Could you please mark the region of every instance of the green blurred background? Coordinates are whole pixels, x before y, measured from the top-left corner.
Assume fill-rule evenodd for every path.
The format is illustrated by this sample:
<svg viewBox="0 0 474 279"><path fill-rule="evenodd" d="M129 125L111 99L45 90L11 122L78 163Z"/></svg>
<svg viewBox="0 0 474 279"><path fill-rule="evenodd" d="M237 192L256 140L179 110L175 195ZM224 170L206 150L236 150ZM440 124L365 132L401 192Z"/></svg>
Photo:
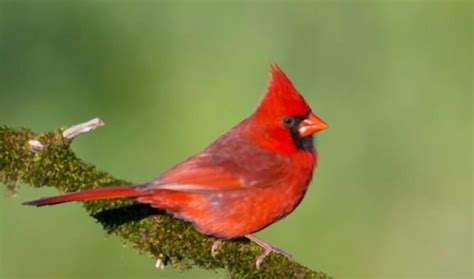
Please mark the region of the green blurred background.
<svg viewBox="0 0 474 279"><path fill-rule="evenodd" d="M304 201L291 216L258 234L263 238L293 254L301 263L339 278L467 278L472 276L472 117L473 8L471 2L394 2L388 3L300 2L116 2L2 1L0 5L0 124L43 131L74 124L98 116L106 120L107 126L77 139L72 146L80 157L119 177L138 182L150 180L166 168L196 152L253 111L267 84L269 63L279 63L316 111L331 127L316 139L320 157L319 169ZM52 189L32 189L23 185L16 197L0 196L0 278L222 278L225 272L156 270L153 260L129 247L124 248L117 237L106 237L101 227L86 215L79 204L37 209L20 206L21 201L55 193Z"/></svg>

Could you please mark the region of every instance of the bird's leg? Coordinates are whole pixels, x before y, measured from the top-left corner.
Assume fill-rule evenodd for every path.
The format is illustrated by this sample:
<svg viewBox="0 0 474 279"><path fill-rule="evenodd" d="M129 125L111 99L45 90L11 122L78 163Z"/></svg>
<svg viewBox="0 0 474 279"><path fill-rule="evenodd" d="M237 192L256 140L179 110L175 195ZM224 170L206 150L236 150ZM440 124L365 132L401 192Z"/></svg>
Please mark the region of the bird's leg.
<svg viewBox="0 0 474 279"><path fill-rule="evenodd" d="M272 251L276 253L281 254L290 259L292 259L292 256L279 248L274 246L255 236L251 234L247 235L244 236L258 245L263 248L264 251L259 255L257 256L256 261L256 266L258 270L260 266L265 257L269 255Z"/></svg>
<svg viewBox="0 0 474 279"><path fill-rule="evenodd" d="M216 239L218 240L215 240L211 248L211 254L214 258L216 256L217 248L218 250L221 244L222 244L222 240L220 239Z"/></svg>

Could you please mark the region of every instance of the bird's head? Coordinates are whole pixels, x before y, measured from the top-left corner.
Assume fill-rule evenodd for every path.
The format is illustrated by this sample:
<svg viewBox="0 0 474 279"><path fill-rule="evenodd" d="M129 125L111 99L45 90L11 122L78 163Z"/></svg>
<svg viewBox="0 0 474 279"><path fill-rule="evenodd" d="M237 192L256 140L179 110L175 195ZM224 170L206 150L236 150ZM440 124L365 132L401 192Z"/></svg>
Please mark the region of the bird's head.
<svg viewBox="0 0 474 279"><path fill-rule="evenodd" d="M285 153L304 150L309 151L313 151L313 134L321 131L327 128L327 124L313 112L303 97L298 92L283 71L276 65L272 65L270 73L270 81L265 94L255 112L249 119L252 124L252 137L260 144L268 148Z"/></svg>

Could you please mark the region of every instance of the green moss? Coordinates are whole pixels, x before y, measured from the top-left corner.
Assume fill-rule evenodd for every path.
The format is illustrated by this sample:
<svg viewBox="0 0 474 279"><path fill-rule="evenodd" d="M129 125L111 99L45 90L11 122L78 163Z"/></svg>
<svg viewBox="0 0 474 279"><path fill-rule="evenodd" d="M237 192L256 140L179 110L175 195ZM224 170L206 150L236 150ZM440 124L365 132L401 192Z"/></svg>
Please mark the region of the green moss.
<svg viewBox="0 0 474 279"><path fill-rule="evenodd" d="M195 230L191 224L174 218L158 210L142 205L135 205L129 200L120 199L116 200L93 201L84 203L85 208L104 228L107 232L115 234L123 238L125 244L129 244L141 252L147 253L173 267L184 269L194 266L209 269L225 268L231 278L330 278L323 273L313 271L280 255L272 254L267 257L259 270L255 269L255 258L261 252L259 247L246 240L236 240L223 242L216 257L212 257L210 251L215 239L201 234ZM34 187L51 186L63 192L77 191L101 186L129 184L124 180L118 179L92 165L86 163L77 158L70 148L70 141L62 138L60 130L38 135L26 129L10 129L6 127L0 127L0 182L13 189L18 182L24 182ZM34 139L40 141L45 148L36 153L31 151L28 141Z"/></svg>

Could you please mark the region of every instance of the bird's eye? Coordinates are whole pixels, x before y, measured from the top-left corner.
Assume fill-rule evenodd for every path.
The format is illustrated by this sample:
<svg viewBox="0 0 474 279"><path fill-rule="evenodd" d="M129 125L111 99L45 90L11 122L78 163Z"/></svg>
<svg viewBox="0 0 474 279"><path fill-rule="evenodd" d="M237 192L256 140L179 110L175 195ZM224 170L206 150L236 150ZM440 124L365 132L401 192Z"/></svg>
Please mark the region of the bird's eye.
<svg viewBox="0 0 474 279"><path fill-rule="evenodd" d="M295 119L290 117L284 117L283 120L283 124L287 127L292 127L295 123Z"/></svg>

